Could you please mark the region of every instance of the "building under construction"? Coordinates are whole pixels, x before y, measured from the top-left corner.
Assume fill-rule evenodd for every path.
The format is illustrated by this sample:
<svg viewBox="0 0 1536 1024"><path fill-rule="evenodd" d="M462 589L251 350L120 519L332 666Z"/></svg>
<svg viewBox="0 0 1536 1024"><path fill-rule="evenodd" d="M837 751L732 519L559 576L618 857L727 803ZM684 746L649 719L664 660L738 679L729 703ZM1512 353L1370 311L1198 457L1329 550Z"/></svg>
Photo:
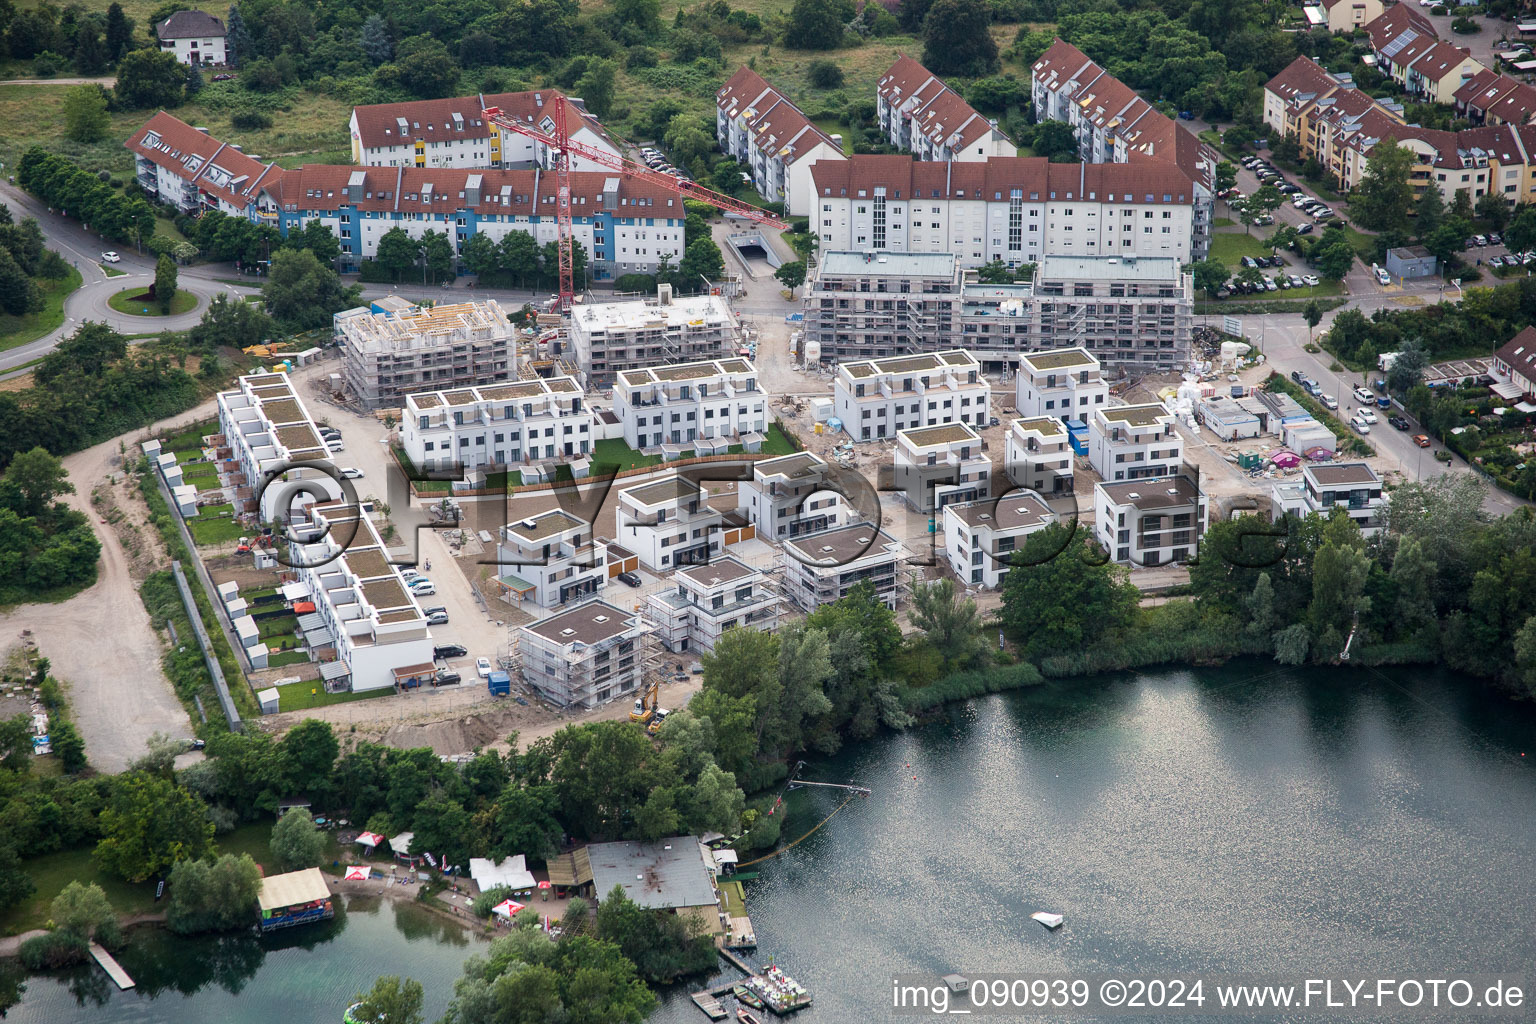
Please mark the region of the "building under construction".
<svg viewBox="0 0 1536 1024"><path fill-rule="evenodd" d="M738 355L742 346L742 331L739 320L723 297L713 295L673 298L670 288L663 284L655 301L606 303L572 308L568 337L577 365L589 374L588 384L609 385L621 371L672 363L702 361Z"/></svg>
<svg viewBox="0 0 1536 1024"><path fill-rule="evenodd" d="M515 378L517 330L496 301L458 303L429 307L415 306L398 299L385 299L366 307L336 313L333 320L335 339L343 350L345 380L354 398L366 409L399 406L406 394L488 384Z"/></svg>
<svg viewBox="0 0 1536 1024"><path fill-rule="evenodd" d="M655 628L633 611L626 611L600 600L593 600L517 629L511 659L522 675L524 682L556 706L590 708L636 692L649 671L654 670L657 654L649 640Z"/></svg>

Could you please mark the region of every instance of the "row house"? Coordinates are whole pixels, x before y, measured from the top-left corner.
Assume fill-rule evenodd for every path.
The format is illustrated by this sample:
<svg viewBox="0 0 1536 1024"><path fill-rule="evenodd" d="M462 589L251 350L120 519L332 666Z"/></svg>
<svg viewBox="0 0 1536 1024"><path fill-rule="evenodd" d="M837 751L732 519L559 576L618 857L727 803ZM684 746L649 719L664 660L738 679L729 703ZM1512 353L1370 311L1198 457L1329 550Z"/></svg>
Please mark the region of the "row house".
<svg viewBox="0 0 1536 1024"><path fill-rule="evenodd" d="M1526 327L1496 351L1490 363L1490 374L1496 380L1491 389L1503 400L1515 402L1518 409L1523 412L1536 411L1529 407L1536 403L1536 328Z"/></svg>
<svg viewBox="0 0 1536 1024"><path fill-rule="evenodd" d="M1492 70L1483 69L1462 84L1452 98L1457 114L1477 125L1526 125L1536 121L1536 88L1509 76Z"/></svg>
<svg viewBox="0 0 1536 1024"><path fill-rule="evenodd" d="M210 209L275 227L284 238L315 220L330 229L340 243L337 271L351 274L375 256L380 237L397 227L416 240L429 231L445 234L457 254L477 234L499 243L514 231L529 234L539 246L558 240L556 175L541 168L476 170L462 167L368 167L310 164L291 169L263 163L161 111L126 142L135 157L137 181L160 200L191 214ZM654 273L665 258L675 262L683 250L684 211L681 198L668 187L622 172L575 171L569 178L573 237L588 254L588 271L594 280L609 280L628 273Z"/></svg>
<svg viewBox="0 0 1536 1024"><path fill-rule="evenodd" d="M591 524L561 509L554 509L500 526L495 579L508 603L530 603L542 608L550 608L583 600L595 594L607 581L607 544L593 536Z"/></svg>
<svg viewBox="0 0 1536 1024"><path fill-rule="evenodd" d="M1208 526L1208 501L1195 476L1186 471L1175 475L1120 483L1095 483L1094 504L1095 541L1117 563L1146 567L1187 562L1198 554L1198 546Z"/></svg>
<svg viewBox="0 0 1536 1024"><path fill-rule="evenodd" d="M1104 406L1108 403L1109 385L1103 376L1101 361L1085 348L1074 347L1050 351L1026 353L1020 356L1015 379L1015 410L1023 417L1043 417L1086 422L1093 410Z"/></svg>
<svg viewBox="0 0 1536 1024"><path fill-rule="evenodd" d="M1383 9L1382 0L1320 0L1329 30L1333 32L1352 32L1365 26L1381 16Z"/></svg>
<svg viewBox="0 0 1536 1024"><path fill-rule="evenodd" d="M572 310L568 330L569 345L577 363L588 375L589 384L614 384L621 372L665 364L692 363L743 355L741 321L722 296L712 295L672 298L670 287L663 284L657 301L583 304Z"/></svg>
<svg viewBox="0 0 1536 1024"><path fill-rule="evenodd" d="M877 117L882 130L896 149L912 152L917 160L947 162L978 162L997 156L1016 157L1016 148L995 122L984 117L940 79L912 58L901 55L876 83Z"/></svg>
<svg viewBox="0 0 1536 1024"><path fill-rule="evenodd" d="M964 268L999 261L1012 266L1039 261L1044 255L1170 256L1184 264L1200 257L1201 244L1196 235L1200 200L1196 183L1177 165L1142 159L1129 164L1052 163L1044 158L999 156L969 163L933 163L892 155L856 155L845 161L818 163L813 169L816 208L811 217L823 249L953 253Z"/></svg>
<svg viewBox="0 0 1536 1024"><path fill-rule="evenodd" d="M343 377L353 396L366 410L399 406L406 395L417 391L456 388L505 380L514 371L518 332L496 300L483 301L397 308L388 303L338 312L333 317L333 338L343 355Z"/></svg>
<svg viewBox="0 0 1536 1024"><path fill-rule="evenodd" d="M1075 132L1082 160L1093 163L1151 163L1175 166L1194 183L1195 201L1191 259L1203 259L1209 250L1215 195L1215 154L1194 135L1092 61L1076 47L1058 38L1031 66L1031 96L1037 120L1054 120L1069 124Z"/></svg>
<svg viewBox="0 0 1536 1024"><path fill-rule="evenodd" d="M747 434L762 434L767 428L766 396L759 388L756 368L746 359L734 358L620 371L613 389L614 411L623 426L625 443L636 450L656 448L664 444L687 444L699 439L723 439L738 442Z"/></svg>
<svg viewBox="0 0 1536 1024"><path fill-rule="evenodd" d="M414 466L429 471L461 467L465 473L504 468L541 478L552 477L554 463L571 463L591 454L595 440L593 415L576 380L560 376L441 391L423 391L406 396L400 415L400 444Z"/></svg>
<svg viewBox="0 0 1536 1024"><path fill-rule="evenodd" d="M827 252L805 295L805 338L819 344L821 358L845 361L881 359L903 353L962 348L986 366L1011 367L1022 353L1081 347L1092 351L1107 362L1153 372L1175 371L1189 359L1193 326L1193 283L1177 259L1167 257L1043 256L1029 283L980 284L973 273L961 271L952 254ZM845 419L855 437L862 436L856 424Z"/></svg>
<svg viewBox="0 0 1536 1024"><path fill-rule="evenodd" d="M1011 557L1026 544L1028 536L1042 530L1056 520L1056 515L1038 495L1028 490L1014 490L993 500L946 505L943 510L943 530L945 557L956 578L965 584L992 589L999 587L1003 578L1012 567Z"/></svg>
<svg viewBox="0 0 1536 1024"><path fill-rule="evenodd" d="M717 93L716 133L721 150L748 168L755 187L766 202L783 202L789 215L806 216L811 208L811 167L818 162L846 160L841 135L831 135L816 127L804 112L752 70L742 66Z"/></svg>
<svg viewBox="0 0 1536 1024"><path fill-rule="evenodd" d="M520 628L517 633L519 670L524 682L557 707L592 708L633 693L639 688L647 667L646 645L655 628L632 611L625 611L600 600L592 600Z"/></svg>
<svg viewBox="0 0 1536 1024"><path fill-rule="evenodd" d="M340 500L313 504L287 528L294 541L290 553L299 583L305 586L315 610L299 620L306 644L321 663L326 689L362 691L418 685L434 673L433 640L424 613L402 578L369 516L356 506Z"/></svg>
<svg viewBox="0 0 1536 1024"><path fill-rule="evenodd" d="M839 364L834 383L834 410L847 432L857 440L893 438L903 429L956 424L984 427L990 422L990 386L974 356L966 351L952 350L934 353Z"/></svg>
<svg viewBox="0 0 1536 1024"><path fill-rule="evenodd" d="M636 554L641 565L655 572L669 572L679 566L710 563L722 550L724 513L708 504L706 492L690 478L673 473L658 479L624 489L618 494L617 531L626 548Z"/></svg>
<svg viewBox="0 0 1536 1024"><path fill-rule="evenodd" d="M840 524L847 510L834 472L826 461L814 453L803 451L780 457L753 462L753 479L740 482L738 489L738 509L755 527L757 537L774 542L822 531Z"/></svg>
<svg viewBox="0 0 1536 1024"><path fill-rule="evenodd" d="M547 133L554 133L554 103L564 95L555 89L488 94L354 107L349 124L353 164L389 167L455 167L472 169L554 167L553 153L543 142L502 128L486 119L485 110L495 108L503 115ZM622 155L578 98L565 96L568 138L588 149L600 151L616 162ZM573 152L569 165L572 171L600 171L612 166Z"/></svg>
<svg viewBox="0 0 1536 1024"><path fill-rule="evenodd" d="M1105 481L1114 482L1169 476L1177 473L1182 463L1183 440L1175 426L1175 418L1160 402L1109 407L1096 410L1089 420L1089 458L1094 471Z"/></svg>
<svg viewBox="0 0 1536 1024"><path fill-rule="evenodd" d="M844 598L853 587L866 582L873 587L876 598L893 610L897 606L899 589L898 565L906 555L902 543L867 521L784 541L783 549L783 590L793 604L808 615L818 607Z"/></svg>
<svg viewBox="0 0 1536 1024"><path fill-rule="evenodd" d="M1424 101L1449 104L1466 81L1487 68L1471 57L1469 51L1439 39L1432 22L1423 14L1409 5L1400 3L1390 11L1375 18L1365 27L1379 70L1406 89L1409 95Z"/></svg>
<svg viewBox="0 0 1536 1024"><path fill-rule="evenodd" d="M918 511L931 514L951 503L967 503L987 498L991 493L992 462L983 452L983 442L976 432L964 424L952 424L902 430L897 433L893 459L895 485L904 498Z"/></svg>
<svg viewBox="0 0 1536 1024"><path fill-rule="evenodd" d="M1286 515L1302 517L1313 514L1329 517L1335 509L1341 509L1359 526L1363 535L1373 536L1385 530L1388 499L1381 477L1365 462L1305 464L1300 479L1276 481L1272 494L1272 519L1277 522Z"/></svg>
<svg viewBox="0 0 1536 1024"><path fill-rule="evenodd" d="M1011 423L1005 441L1005 473L1016 486L1029 489L1044 495L1065 495L1074 492L1074 454L1068 433L1061 420L1050 416L1018 418Z"/></svg>
<svg viewBox="0 0 1536 1024"><path fill-rule="evenodd" d="M657 592L647 597L647 615L656 625L656 635L666 650L676 653L713 651L724 631L734 628L772 631L781 621L783 601L769 575L729 556L706 564L679 569L671 578L674 589Z"/></svg>
<svg viewBox="0 0 1536 1024"><path fill-rule="evenodd" d="M340 486L322 467L329 465L330 455L306 406L284 372L246 375L236 379L234 388L217 394L221 478L232 490L236 514L255 512L262 523L275 523L290 517L295 504L340 498ZM264 487L270 477L281 481Z"/></svg>

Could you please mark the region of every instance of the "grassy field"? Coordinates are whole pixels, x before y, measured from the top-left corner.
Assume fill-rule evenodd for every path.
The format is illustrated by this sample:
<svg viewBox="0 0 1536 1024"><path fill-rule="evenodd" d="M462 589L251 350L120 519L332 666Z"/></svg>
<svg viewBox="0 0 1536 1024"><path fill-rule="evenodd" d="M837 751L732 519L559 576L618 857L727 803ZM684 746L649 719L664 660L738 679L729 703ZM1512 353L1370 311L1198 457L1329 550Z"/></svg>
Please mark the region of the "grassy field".
<svg viewBox="0 0 1536 1024"><path fill-rule="evenodd" d="M49 917L49 903L70 881L95 882L102 887L115 909L122 915L154 911L154 883L134 885L97 870L90 847L29 858L23 867L36 884L36 891L32 897L0 916L0 933L13 934L44 926Z"/></svg>
<svg viewBox="0 0 1536 1024"><path fill-rule="evenodd" d="M1271 248L1265 245L1261 238L1238 232L1221 232L1213 234L1210 250L1210 258L1217 260L1235 272L1240 266L1241 257L1255 257L1271 255Z"/></svg>
<svg viewBox="0 0 1536 1024"><path fill-rule="evenodd" d="M192 310L198 304L196 295L188 291L178 290L173 297L170 310L162 314L159 304L135 297L144 294L144 286L135 286L116 293L109 298L108 303L112 309L129 315L155 317L168 315L172 316L183 314Z"/></svg>
<svg viewBox="0 0 1536 1024"><path fill-rule="evenodd" d="M599 465L605 467L617 464L619 471L661 464L662 460L660 456L651 456L645 455L629 447L624 440L617 438L611 438L596 441L593 446L592 460L595 466Z"/></svg>
<svg viewBox="0 0 1536 1024"><path fill-rule="evenodd" d="M326 693L319 679L278 686L280 711L300 710L394 694L395 690L389 687L359 692Z"/></svg>
<svg viewBox="0 0 1536 1024"><path fill-rule="evenodd" d="M232 518L212 519L199 516L188 520L188 527L196 543L200 546L211 546L230 542L238 539L243 527Z"/></svg>
<svg viewBox="0 0 1536 1024"><path fill-rule="evenodd" d="M36 340L60 327L64 321L63 305L66 297L81 285L82 279L79 271L71 267L67 277L57 281L39 281L39 287L43 294L45 305L41 311L19 317L0 313L0 351Z"/></svg>

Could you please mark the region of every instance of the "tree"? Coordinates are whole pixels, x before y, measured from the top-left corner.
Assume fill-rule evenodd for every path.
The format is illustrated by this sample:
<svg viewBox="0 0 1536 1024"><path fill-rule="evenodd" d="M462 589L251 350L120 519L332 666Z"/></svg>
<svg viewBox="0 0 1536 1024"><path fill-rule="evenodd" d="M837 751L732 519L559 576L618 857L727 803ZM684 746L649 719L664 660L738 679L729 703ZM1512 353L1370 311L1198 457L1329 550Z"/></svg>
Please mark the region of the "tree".
<svg viewBox="0 0 1536 1024"><path fill-rule="evenodd" d="M1336 513L1324 527L1324 543L1313 557L1313 597L1308 612L1309 623L1320 638L1326 638L1330 631L1336 632L1341 640L1350 630L1354 616L1370 611L1370 597L1363 596L1371 564L1357 525L1346 514ZM1326 652L1331 656L1339 652L1335 650Z"/></svg>
<svg viewBox="0 0 1536 1024"><path fill-rule="evenodd" d="M1522 204L1516 207L1507 229L1503 232L1506 245L1511 252L1522 252L1536 249L1536 205Z"/></svg>
<svg viewBox="0 0 1536 1024"><path fill-rule="evenodd" d="M1139 594L1124 568L1108 562L1091 544L1084 530L1076 524L1054 523L1029 537L1003 581L1000 620L1006 633L1029 658L1086 647L1106 635L1128 625L1138 606Z"/></svg>
<svg viewBox="0 0 1536 1024"><path fill-rule="evenodd" d="M1025 107L1029 101L1028 87L1010 74L976 79L966 91L966 97L975 108L981 111L1001 115L1012 109Z"/></svg>
<svg viewBox="0 0 1536 1024"><path fill-rule="evenodd" d="M75 493L75 486L68 481L68 475L61 460L41 447L35 447L29 451L15 455L0 481L0 504L25 517L34 518L47 518L53 511L56 499L63 494Z"/></svg>
<svg viewBox="0 0 1536 1024"><path fill-rule="evenodd" d="M133 22L126 15L120 3L114 1L107 10L105 29L105 50L107 58L110 62L117 62L127 51L132 39Z"/></svg>
<svg viewBox="0 0 1536 1024"><path fill-rule="evenodd" d="M1274 657L1277 663L1294 666L1304 664L1307 659L1311 644L1311 632L1306 624L1297 622L1277 632L1274 637Z"/></svg>
<svg viewBox="0 0 1536 1024"><path fill-rule="evenodd" d="M1250 206L1265 215L1272 214L1284 201L1284 195L1272 185L1266 184L1258 188L1249 198Z"/></svg>
<svg viewBox="0 0 1536 1024"><path fill-rule="evenodd" d="M429 230L423 233L419 240L419 251L423 253L424 269L433 283L453 278L456 267L456 254L446 233Z"/></svg>
<svg viewBox="0 0 1536 1024"><path fill-rule="evenodd" d="M44 300L37 286L16 261L8 249L0 248L0 311L13 316L22 316L31 312L38 312L43 308Z"/></svg>
<svg viewBox="0 0 1536 1024"><path fill-rule="evenodd" d="M423 1024L422 1008L424 991L420 983L408 978L402 980L399 976L387 975L378 978L369 992L365 994L359 993L354 998L359 1004L353 1014L356 1019L374 1024Z"/></svg>
<svg viewBox="0 0 1536 1024"><path fill-rule="evenodd" d="M996 73L999 64L997 45L990 33L991 11L983 0L934 0L923 22L924 55L922 63L935 74L950 74L974 77Z"/></svg>
<svg viewBox="0 0 1536 1024"><path fill-rule="evenodd" d="M116 913L103 890L95 883L83 884L78 881L70 881L50 903L50 918L58 929L78 936L87 940L93 939L102 927L115 927L117 923Z"/></svg>
<svg viewBox="0 0 1536 1024"><path fill-rule="evenodd" d="M1526 619L1523 625L1515 636L1513 645L1515 664L1518 674L1518 680L1524 688L1527 695L1536 696L1536 615Z"/></svg>
<svg viewBox="0 0 1536 1024"><path fill-rule="evenodd" d="M923 632L927 640L941 655L945 673L971 667L986 657L987 649L981 637L981 618L975 601L960 593L954 581L946 578L927 585L914 587L908 614L914 626Z"/></svg>
<svg viewBox="0 0 1536 1024"><path fill-rule="evenodd" d="M824 0L795 0L790 13L783 41L786 48L802 50L824 50L833 49L840 45L844 32L844 23L835 5Z"/></svg>
<svg viewBox="0 0 1536 1024"><path fill-rule="evenodd" d="M1229 161L1223 160L1217 163L1215 170L1216 188L1217 192L1223 192L1234 187L1237 179L1237 167Z"/></svg>
<svg viewBox="0 0 1536 1024"><path fill-rule="evenodd" d="M1220 261L1209 258L1191 263L1188 268L1195 286L1205 292L1207 299L1214 299L1216 291L1225 286L1229 276L1229 269Z"/></svg>
<svg viewBox="0 0 1536 1024"><path fill-rule="evenodd" d="M1488 191L1476 201L1474 208L1477 217L1488 224L1495 231L1502 231L1508 222L1510 214L1509 204L1501 193L1494 191Z"/></svg>
<svg viewBox="0 0 1536 1024"><path fill-rule="evenodd" d="M156 302L162 314L169 314L176 294L178 273L175 261L169 255L160 255L156 265L154 287Z"/></svg>
<svg viewBox="0 0 1536 1024"><path fill-rule="evenodd" d="M1448 222L1441 224L1430 231L1422 240L1426 249L1439 260L1442 268L1449 267L1453 259L1456 259L1463 250L1463 243L1466 236L1464 229L1457 223ZM1533 218L1531 226L1531 241L1536 244L1536 218ZM1511 247L1516 243L1510 242Z"/></svg>
<svg viewBox="0 0 1536 1024"><path fill-rule="evenodd" d="M775 272L774 277L789 290L791 294L806 280L806 264L802 261L793 261L782 264Z"/></svg>
<svg viewBox="0 0 1536 1024"><path fill-rule="evenodd" d="M1309 341L1311 340L1312 332L1321 320L1323 315L1323 310L1317 299L1313 298L1308 301L1303 310L1303 315L1309 327Z"/></svg>
<svg viewBox="0 0 1536 1024"><path fill-rule="evenodd" d="M29 771L32 745L30 719L26 714L18 714L8 719L0 720L0 767L13 772L24 773Z"/></svg>
<svg viewBox="0 0 1536 1024"><path fill-rule="evenodd" d="M137 883L165 870L179 860L203 857L212 847L213 825L207 821L205 805L188 791L163 778L139 772L131 772L119 777L111 797L99 816L102 835L94 853L102 868Z"/></svg>
<svg viewBox="0 0 1536 1024"><path fill-rule="evenodd" d="M397 227L385 232L380 238L376 248L374 260L391 272L397 282L405 272L415 266L419 253L418 243L402 228Z"/></svg>
<svg viewBox="0 0 1536 1024"><path fill-rule="evenodd" d="M499 257L496 242L488 235L478 232L469 237L463 244L460 256L467 270L481 277L495 274L499 269Z"/></svg>
<svg viewBox="0 0 1536 1024"><path fill-rule="evenodd" d="M1438 187L1426 187L1415 206L1415 226L1418 237L1423 240L1443 222L1445 214L1443 199Z"/></svg>
<svg viewBox="0 0 1536 1024"><path fill-rule="evenodd" d="M272 253L271 272L262 289L262 298L267 313L284 328L297 331L322 327L330 323L333 313L358 304L361 289L357 286L343 287L339 277L333 270L322 265L310 251L279 250Z"/></svg>
<svg viewBox="0 0 1536 1024"><path fill-rule="evenodd" d="M359 45L364 53L375 66L388 62L393 54L393 41L390 35L387 23L380 14L374 13L364 22L360 31Z"/></svg>
<svg viewBox="0 0 1536 1024"><path fill-rule="evenodd" d="M443 43L429 36L422 35L403 40L397 49L394 63L380 68L377 73L381 81L397 83L417 98L434 99L452 95L457 86L460 69L458 64L448 52Z"/></svg>
<svg viewBox="0 0 1536 1024"><path fill-rule="evenodd" d="M1249 229L1258 215L1251 197L1229 200L1229 209L1245 227L1245 235L1250 234Z"/></svg>
<svg viewBox="0 0 1536 1024"><path fill-rule="evenodd" d="M309 811L303 808L291 807L273 828L270 840L272 855L281 871L290 871L319 866L327 843L324 834L316 827Z"/></svg>
<svg viewBox="0 0 1536 1024"><path fill-rule="evenodd" d="M99 74L108 62L108 56L96 25L91 22L83 22L78 25L73 59L76 68L82 75L92 75Z"/></svg>
<svg viewBox="0 0 1536 1024"><path fill-rule="evenodd" d="M690 165L714 148L714 137L697 116L688 114L678 114L669 122L661 140L674 159L682 165ZM818 3L820 0L802 0L802 2Z"/></svg>
<svg viewBox="0 0 1536 1024"><path fill-rule="evenodd" d="M842 67L836 61L820 59L811 62L807 67L808 80L813 87L824 90L837 88L843 85L844 75Z"/></svg>
<svg viewBox="0 0 1536 1024"><path fill-rule="evenodd" d="M1434 598L1437 582L1438 565L1429 557L1419 537L1409 536L1401 539L1391 567L1390 576L1398 591L1392 614L1398 624L1410 631L1434 624L1436 616Z"/></svg>
<svg viewBox="0 0 1536 1024"><path fill-rule="evenodd" d="M110 121L107 111L107 100L102 88L95 84L85 84L70 88L65 94L63 108L67 134L74 142L91 143L105 136Z"/></svg>
<svg viewBox="0 0 1536 1024"><path fill-rule="evenodd" d="M50 744L54 753L58 756L65 772L72 775L78 774L88 765L84 741L73 723L65 721L50 725Z"/></svg>
<svg viewBox="0 0 1536 1024"><path fill-rule="evenodd" d="M298 791L310 793L329 785L332 771L339 752L339 744L330 725L326 722L314 719L305 719L285 735L280 746L289 767L290 783Z"/></svg>
<svg viewBox="0 0 1536 1024"><path fill-rule="evenodd" d="M1448 209L1450 216L1466 223L1470 223L1473 218L1473 205L1467 189L1456 189Z"/></svg>
<svg viewBox="0 0 1536 1024"><path fill-rule="evenodd" d="M237 296L222 292L212 298L199 323L188 332L188 346L204 354L212 354L222 347L242 349L260 344L270 338L276 330L272 320L254 304Z"/></svg>
<svg viewBox="0 0 1536 1024"><path fill-rule="evenodd" d="M1409 212L1415 202L1410 176L1416 157L1412 151L1397 144L1394 139L1387 138L1373 147L1360 182L1351 193L1350 206L1354 218L1362 227L1376 231L1407 231Z"/></svg>
<svg viewBox="0 0 1536 1024"><path fill-rule="evenodd" d="M261 870L248 854L223 854L215 862L203 859L183 860L175 865L169 876L170 897L167 912L167 925L170 930L182 934L228 930L250 926L261 885Z"/></svg>
<svg viewBox="0 0 1536 1024"><path fill-rule="evenodd" d="M498 259L501 270L513 275L520 287L526 285L528 280L538 274L539 264L539 250L536 241L527 231L512 231L507 233L498 245Z"/></svg>
<svg viewBox="0 0 1536 1024"><path fill-rule="evenodd" d="M290 247L307 249L314 254L317 260L326 266L333 267L341 254L340 243L332 229L322 221L317 218L309 220L300 232L290 232L287 242Z"/></svg>
<svg viewBox="0 0 1536 1024"><path fill-rule="evenodd" d="M696 239L688 245L678 267L678 283L681 290L698 291L707 286L706 282L715 282L724 274L724 260L719 248L710 237Z"/></svg>
<svg viewBox="0 0 1536 1024"><path fill-rule="evenodd" d="M641 907L629 899L621 886L615 886L599 903L596 916L599 935L605 940L615 943L641 976L655 984L666 984L682 975L708 970L714 962L717 953L707 936L690 937L681 918L674 914L658 912Z"/></svg>
<svg viewBox="0 0 1536 1024"><path fill-rule="evenodd" d="M1348 239L1341 235L1338 239L1323 246L1314 254L1313 259L1321 276L1331 280L1340 280L1347 274L1354 263L1356 254Z"/></svg>
<svg viewBox="0 0 1536 1024"><path fill-rule="evenodd" d="M576 87L586 106L597 117L607 117L612 107L616 74L614 62L604 59L594 59L589 62L586 71L576 83Z"/></svg>
<svg viewBox="0 0 1536 1024"><path fill-rule="evenodd" d="M119 62L114 93L118 104L125 109L143 109L157 107L173 108L179 106L183 98L185 82L185 69L172 52L163 52L156 48L130 51Z"/></svg>
<svg viewBox="0 0 1536 1024"><path fill-rule="evenodd" d="M34 881L22 868L21 860L16 854L13 843L8 839L0 839L0 911L7 910L29 898L37 890Z"/></svg>
<svg viewBox="0 0 1536 1024"><path fill-rule="evenodd" d="M243 16L237 4L232 4L228 11L226 19L226 59L231 66L239 66L241 62L253 53L253 42L245 26Z"/></svg>

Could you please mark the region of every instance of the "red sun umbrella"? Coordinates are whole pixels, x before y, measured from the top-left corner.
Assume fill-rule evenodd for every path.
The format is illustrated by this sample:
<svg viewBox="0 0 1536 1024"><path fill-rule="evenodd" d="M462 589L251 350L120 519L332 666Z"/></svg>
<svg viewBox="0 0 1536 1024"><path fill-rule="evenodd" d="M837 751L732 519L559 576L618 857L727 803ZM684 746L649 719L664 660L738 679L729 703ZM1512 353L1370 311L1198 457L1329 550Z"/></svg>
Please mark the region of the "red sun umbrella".
<svg viewBox="0 0 1536 1024"><path fill-rule="evenodd" d="M552 886L551 882L547 880L540 880L537 884L538 889L550 889Z"/></svg>
<svg viewBox="0 0 1536 1024"><path fill-rule="evenodd" d="M346 870L343 880L368 880L371 875L371 869L366 866L349 866Z"/></svg>

